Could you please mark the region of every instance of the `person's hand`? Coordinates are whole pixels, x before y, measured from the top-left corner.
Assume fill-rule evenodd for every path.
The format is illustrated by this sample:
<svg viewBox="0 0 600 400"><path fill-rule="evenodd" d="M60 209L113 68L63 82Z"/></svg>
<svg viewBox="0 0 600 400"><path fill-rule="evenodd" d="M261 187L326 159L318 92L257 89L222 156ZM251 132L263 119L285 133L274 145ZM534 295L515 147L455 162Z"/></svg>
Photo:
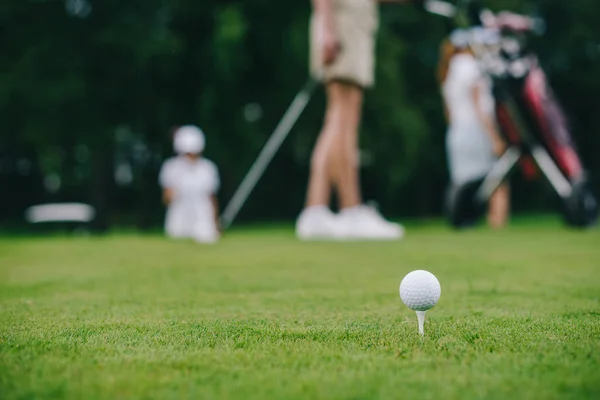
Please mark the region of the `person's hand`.
<svg viewBox="0 0 600 400"><path fill-rule="evenodd" d="M318 36L319 46L321 50L323 64L327 66L332 64L338 56L341 49L337 33L335 32L334 25L331 19L325 16L320 16L318 28Z"/></svg>
<svg viewBox="0 0 600 400"><path fill-rule="evenodd" d="M176 196L176 191L170 188L165 188L163 191L163 201L165 205L168 205L172 203Z"/></svg>
<svg viewBox="0 0 600 400"><path fill-rule="evenodd" d="M493 148L494 154L498 157L502 156L506 150L507 147L505 142L499 136L493 140Z"/></svg>

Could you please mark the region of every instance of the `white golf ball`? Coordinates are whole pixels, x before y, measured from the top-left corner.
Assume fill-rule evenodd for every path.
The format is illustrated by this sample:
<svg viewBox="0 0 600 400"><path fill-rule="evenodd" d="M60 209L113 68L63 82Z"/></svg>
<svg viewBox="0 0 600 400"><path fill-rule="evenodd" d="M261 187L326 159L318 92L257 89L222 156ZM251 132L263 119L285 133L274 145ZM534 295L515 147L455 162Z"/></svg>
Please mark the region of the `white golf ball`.
<svg viewBox="0 0 600 400"><path fill-rule="evenodd" d="M416 270L407 274L400 283L399 291L401 299L406 306L415 311L427 311L437 304L441 294L441 287L437 278L430 272L423 270Z"/></svg>

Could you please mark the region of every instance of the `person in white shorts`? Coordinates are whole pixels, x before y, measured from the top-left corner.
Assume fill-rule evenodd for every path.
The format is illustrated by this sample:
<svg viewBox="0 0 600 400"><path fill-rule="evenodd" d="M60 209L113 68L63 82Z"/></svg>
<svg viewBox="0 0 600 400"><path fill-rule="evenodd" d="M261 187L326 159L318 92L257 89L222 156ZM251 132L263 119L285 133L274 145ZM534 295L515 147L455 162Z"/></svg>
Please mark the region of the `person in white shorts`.
<svg viewBox="0 0 600 400"><path fill-rule="evenodd" d="M491 81L480 69L477 61L468 47L468 39L472 32L457 30L451 34L450 39L443 43L438 71L438 77L442 91L448 125L446 145L451 181L452 185L461 185L482 178L490 171L498 156L502 154L505 148L505 144L496 127L494 99L491 90ZM504 226L508 217L509 201L509 189L507 184L502 184L491 197L489 206L488 223L495 228Z"/></svg>
<svg viewBox="0 0 600 400"><path fill-rule="evenodd" d="M363 91L374 85L375 51L375 38L378 27L378 8L376 0L312 0L313 8L310 29L310 67L312 76L324 83L327 99L325 121L313 152L305 207L298 218L296 225L296 234L301 239L399 239L405 234L401 225L386 221L377 211L362 204L359 186L358 130L360 125ZM339 202L340 214L334 214L329 208L331 189L336 189Z"/></svg>
<svg viewBox="0 0 600 400"><path fill-rule="evenodd" d="M201 243L214 243L219 240L220 234L218 227L218 205L216 195L220 185L218 170L213 162L203 157L202 153L205 147L205 138L202 132L197 126L187 125L179 128L174 135L174 150L178 155L165 161L159 175L159 182L163 190L163 200L167 207L165 223L165 231L167 236L173 238L189 238Z"/></svg>

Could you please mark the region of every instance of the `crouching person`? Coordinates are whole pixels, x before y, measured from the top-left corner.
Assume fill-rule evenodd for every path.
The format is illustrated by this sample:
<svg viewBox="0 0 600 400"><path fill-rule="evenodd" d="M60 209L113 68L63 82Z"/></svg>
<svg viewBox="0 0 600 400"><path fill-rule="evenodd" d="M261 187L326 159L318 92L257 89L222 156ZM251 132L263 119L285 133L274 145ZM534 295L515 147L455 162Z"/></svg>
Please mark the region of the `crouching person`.
<svg viewBox="0 0 600 400"><path fill-rule="evenodd" d="M174 135L174 149L177 155L165 161L160 171L159 182L163 190L163 200L167 207L165 223L165 232L168 237L175 238L188 238L200 243L216 243L220 237L218 218L218 205L216 195L220 184L218 170L214 163L202 156L205 145L205 136L197 126L187 125L177 129Z"/></svg>

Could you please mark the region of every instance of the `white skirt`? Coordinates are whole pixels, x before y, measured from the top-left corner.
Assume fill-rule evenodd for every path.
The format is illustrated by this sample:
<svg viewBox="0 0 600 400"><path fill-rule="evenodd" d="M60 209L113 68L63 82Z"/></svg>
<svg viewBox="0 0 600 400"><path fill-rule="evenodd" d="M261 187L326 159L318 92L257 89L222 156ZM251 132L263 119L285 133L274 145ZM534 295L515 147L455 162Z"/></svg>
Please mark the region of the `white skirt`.
<svg viewBox="0 0 600 400"><path fill-rule="evenodd" d="M448 131L447 135L446 144L447 155L450 172L451 184L460 185L483 177L490 171L496 160L493 150L493 145L488 133L476 124L475 126L451 126Z"/></svg>

